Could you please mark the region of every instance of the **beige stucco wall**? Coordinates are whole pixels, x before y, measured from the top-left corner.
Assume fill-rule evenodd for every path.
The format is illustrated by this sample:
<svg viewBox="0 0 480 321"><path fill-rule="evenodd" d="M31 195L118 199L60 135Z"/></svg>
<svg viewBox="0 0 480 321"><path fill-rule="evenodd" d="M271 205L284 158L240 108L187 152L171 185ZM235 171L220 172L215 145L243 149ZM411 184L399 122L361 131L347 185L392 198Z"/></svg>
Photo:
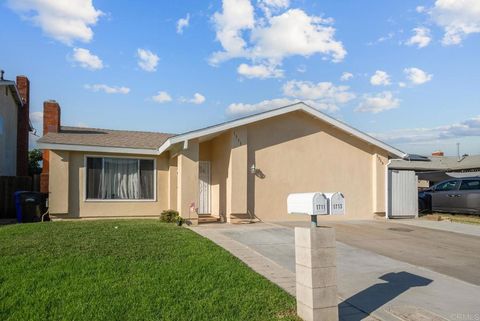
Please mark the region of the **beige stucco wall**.
<svg viewBox="0 0 480 321"><path fill-rule="evenodd" d="M221 218L226 221L227 188L228 170L229 166L231 149L230 145L231 139L231 132L229 131L218 136L211 141L211 203L212 215Z"/></svg>
<svg viewBox="0 0 480 321"><path fill-rule="evenodd" d="M0 176L16 176L16 163L17 129L18 107L13 98L10 90L5 86L0 86L0 161Z"/></svg>
<svg viewBox="0 0 480 321"><path fill-rule="evenodd" d="M241 127L232 130L230 147L231 149L229 163L229 168L227 182L227 221L231 222L231 215L239 214L243 215L247 213L247 206L248 174L248 133L246 127Z"/></svg>
<svg viewBox="0 0 480 321"><path fill-rule="evenodd" d="M177 162L177 156L170 156L169 154L169 160L168 183L168 209L177 210L177 188L178 190L177 181L177 175L178 171Z"/></svg>
<svg viewBox="0 0 480 321"><path fill-rule="evenodd" d="M50 213L63 214L68 214L69 210L69 195L70 184L68 184L69 180L69 176L70 152L66 151L51 151L49 154L50 167L49 184L49 209Z"/></svg>
<svg viewBox="0 0 480 321"><path fill-rule="evenodd" d="M95 153L69 152L68 166L59 155L66 152L52 151L50 158L50 210L52 214L61 214L66 213L62 210L68 205L68 215L71 217L115 217L126 216L130 217L141 216L159 216L162 210L168 209L168 180L169 168L168 163L169 159L167 153L157 157L151 157L140 155L105 154ZM156 159L156 178L157 182L156 197L156 201L126 201L116 200L101 201L85 200L85 155L128 157L151 158ZM68 204L65 206L65 191L68 191ZM65 167L68 167L68 174L65 173ZM64 176L68 176L67 180Z"/></svg>
<svg viewBox="0 0 480 321"><path fill-rule="evenodd" d="M305 219L300 216L288 215L286 200L289 193L314 192L342 192L346 200L346 215L341 218L354 219L372 218L375 211L384 211L384 184L387 153L321 121L301 112L297 112L273 118L248 126L249 167L254 162L264 177L255 176L249 180L249 209L262 219L276 221ZM384 164L378 163L375 151ZM376 176L372 174L375 166Z"/></svg>
<svg viewBox="0 0 480 321"><path fill-rule="evenodd" d="M188 141L188 148L182 150L178 153L177 162L178 173L177 176L177 207L179 212L182 217L189 220L194 224L198 223L198 217L195 210L198 206L199 192L198 174L199 148L199 144L197 140ZM196 207L192 207L193 204Z"/></svg>

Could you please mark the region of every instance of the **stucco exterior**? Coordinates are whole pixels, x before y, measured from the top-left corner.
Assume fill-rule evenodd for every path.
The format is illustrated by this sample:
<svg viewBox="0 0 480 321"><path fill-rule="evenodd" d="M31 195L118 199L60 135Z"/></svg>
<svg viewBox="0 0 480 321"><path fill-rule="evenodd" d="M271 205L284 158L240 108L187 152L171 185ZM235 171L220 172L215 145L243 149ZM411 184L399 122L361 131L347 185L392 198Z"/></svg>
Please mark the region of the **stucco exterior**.
<svg viewBox="0 0 480 321"><path fill-rule="evenodd" d="M211 162L211 214L229 222L237 218L248 218L253 215L263 220L269 221L302 220L308 218L287 214L286 197L291 193L319 191L324 192L342 192L346 199L346 215L334 219L366 219L385 212L385 174L388 157L387 152L327 124L300 111L298 111L226 131L199 144L199 160ZM251 173L251 166L255 165L255 173Z"/></svg>
<svg viewBox="0 0 480 321"><path fill-rule="evenodd" d="M0 154L0 176L16 176L17 156L17 133L18 111L18 106L14 99L10 90L7 86L0 86Z"/></svg>
<svg viewBox="0 0 480 321"><path fill-rule="evenodd" d="M112 217L159 216L161 211L168 208L169 196L168 176L169 172L169 157L168 153L158 156L148 157L144 155L130 155L97 153L93 153L57 151L54 150L49 153L50 157L50 172L49 195L50 213L54 215L64 214L70 217ZM85 200L85 155L124 157L152 158L156 160L156 197L155 201L145 200L126 201L122 200Z"/></svg>
<svg viewBox="0 0 480 321"><path fill-rule="evenodd" d="M195 224L199 221L195 210L199 201L199 161L210 161L210 214L228 223L254 216L265 221L305 220L309 217L287 214L287 194L305 192L342 192L346 201L346 214L333 219L368 219L385 212L385 191L386 169L390 153L381 148L365 141L307 113L300 110L250 123L206 136L188 140L165 151L159 156L150 156L156 159L156 201L99 201L85 200L85 155L120 156L146 158L141 155L104 154L67 151L51 151L50 156L50 194L51 214L65 213L72 217L157 216L165 209L175 209ZM320 218L326 220L333 218L324 216Z"/></svg>
<svg viewBox="0 0 480 321"><path fill-rule="evenodd" d="M248 139L249 165L254 164L260 173L250 178L248 206L250 211L263 220L297 220L302 217L287 214L286 199L289 193L312 192L340 192L344 194L346 202L346 215L341 218L352 219L372 218L375 212L385 212L385 173L387 153L323 122L313 118L302 112L279 116L248 126ZM384 160L382 165L377 159ZM321 217L326 220L331 217Z"/></svg>

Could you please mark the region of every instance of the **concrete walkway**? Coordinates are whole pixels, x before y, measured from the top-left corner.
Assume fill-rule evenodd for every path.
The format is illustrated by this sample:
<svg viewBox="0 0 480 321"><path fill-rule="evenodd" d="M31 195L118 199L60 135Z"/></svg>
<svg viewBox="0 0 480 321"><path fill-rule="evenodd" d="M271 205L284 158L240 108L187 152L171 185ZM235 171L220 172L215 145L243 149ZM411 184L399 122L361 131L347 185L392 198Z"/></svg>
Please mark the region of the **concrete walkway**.
<svg viewBox="0 0 480 321"><path fill-rule="evenodd" d="M250 247L227 236L229 230L240 225L213 224L208 225L203 225L195 227L188 227L193 231L211 240L228 251L233 255L240 259L252 269L280 287L290 294L295 297L296 286L295 271L288 269L256 251ZM339 317L341 321L352 321L357 320L374 321L378 321L382 320L368 314L345 301L339 296ZM248 227L253 230L257 227L260 231L264 228L263 224L255 224Z"/></svg>
<svg viewBox="0 0 480 321"><path fill-rule="evenodd" d="M462 320L480 317L480 287L427 269L381 255L368 250L337 242L337 266L340 316L342 320L376 320ZM212 224L191 228L196 232L212 240L225 248L238 257L255 270L280 286L293 295L295 280L293 232L293 226L282 226L262 223L247 225ZM368 223L364 228L368 231Z"/></svg>

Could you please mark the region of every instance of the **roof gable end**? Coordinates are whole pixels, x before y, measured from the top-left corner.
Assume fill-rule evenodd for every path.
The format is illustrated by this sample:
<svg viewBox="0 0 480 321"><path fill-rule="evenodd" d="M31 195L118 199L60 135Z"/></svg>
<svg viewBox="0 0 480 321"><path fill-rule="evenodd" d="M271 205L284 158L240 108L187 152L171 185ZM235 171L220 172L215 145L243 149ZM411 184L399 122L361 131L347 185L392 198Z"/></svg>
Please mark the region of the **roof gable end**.
<svg viewBox="0 0 480 321"><path fill-rule="evenodd" d="M170 138L159 148L159 152L161 153L169 149L172 145L204 136L210 135L259 121L277 116L282 115L296 111L302 111L308 114L348 133L358 138L382 149L394 156L402 158L406 157L407 154L371 136L321 112L303 102L299 102L291 105L252 115L216 125L174 136Z"/></svg>

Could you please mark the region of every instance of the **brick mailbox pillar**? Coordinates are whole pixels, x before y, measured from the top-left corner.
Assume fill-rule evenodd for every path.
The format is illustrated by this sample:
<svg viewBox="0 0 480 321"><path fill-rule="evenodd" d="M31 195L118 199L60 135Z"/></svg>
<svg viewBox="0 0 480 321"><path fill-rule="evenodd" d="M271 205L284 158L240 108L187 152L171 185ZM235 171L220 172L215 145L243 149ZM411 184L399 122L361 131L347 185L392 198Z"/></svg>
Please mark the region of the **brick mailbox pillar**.
<svg viewBox="0 0 480 321"><path fill-rule="evenodd" d="M333 228L327 227L319 227L303 228L295 227L296 285L297 314L305 321L338 321L338 306L336 272L336 263L335 232Z"/></svg>

